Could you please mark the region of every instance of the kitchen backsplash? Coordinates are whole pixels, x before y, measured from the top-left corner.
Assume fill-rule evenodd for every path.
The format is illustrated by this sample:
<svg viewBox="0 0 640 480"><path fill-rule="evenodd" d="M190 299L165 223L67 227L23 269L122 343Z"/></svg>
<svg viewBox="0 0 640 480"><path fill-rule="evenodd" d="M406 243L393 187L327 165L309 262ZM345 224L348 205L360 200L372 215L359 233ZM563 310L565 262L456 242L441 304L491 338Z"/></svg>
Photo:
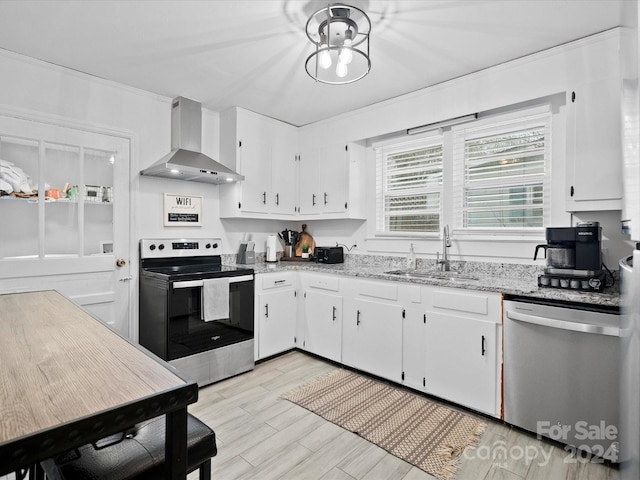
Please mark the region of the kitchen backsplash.
<svg viewBox="0 0 640 480"><path fill-rule="evenodd" d="M530 277L536 277L543 272L545 266L492 262L472 262L451 260L450 264L451 269L461 273L487 275L517 278ZM406 256L397 256L358 254L351 254L345 253L344 257L346 265L367 268L378 268L383 270L406 269ZM437 269L436 260L417 258L417 270L424 270ZM222 254L222 260L224 264L236 264L236 254ZM265 262L264 252L256 252L256 263ZM279 259L283 252L278 252Z"/></svg>

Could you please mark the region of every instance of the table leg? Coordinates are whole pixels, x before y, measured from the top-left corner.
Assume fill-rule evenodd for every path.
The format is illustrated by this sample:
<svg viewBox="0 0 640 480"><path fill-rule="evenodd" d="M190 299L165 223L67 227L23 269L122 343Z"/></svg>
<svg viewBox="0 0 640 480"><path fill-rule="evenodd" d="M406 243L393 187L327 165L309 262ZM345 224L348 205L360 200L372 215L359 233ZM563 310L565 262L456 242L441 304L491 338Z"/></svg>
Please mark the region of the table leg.
<svg viewBox="0 0 640 480"><path fill-rule="evenodd" d="M168 466L167 473L167 478L171 480L186 480L187 458L187 406L170 412L166 414L165 458Z"/></svg>

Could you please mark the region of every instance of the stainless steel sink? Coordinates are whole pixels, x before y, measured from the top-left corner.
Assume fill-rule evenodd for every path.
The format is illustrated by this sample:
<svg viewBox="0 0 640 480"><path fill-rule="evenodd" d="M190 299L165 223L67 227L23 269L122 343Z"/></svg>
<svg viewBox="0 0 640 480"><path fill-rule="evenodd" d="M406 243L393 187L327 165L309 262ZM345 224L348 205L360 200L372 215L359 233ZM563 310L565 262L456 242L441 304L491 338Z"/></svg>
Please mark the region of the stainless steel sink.
<svg viewBox="0 0 640 480"><path fill-rule="evenodd" d="M479 280L478 277L461 274L456 271L428 271L406 270L394 270L383 272L386 274L402 277L411 278L426 278L450 280L471 280L475 281Z"/></svg>

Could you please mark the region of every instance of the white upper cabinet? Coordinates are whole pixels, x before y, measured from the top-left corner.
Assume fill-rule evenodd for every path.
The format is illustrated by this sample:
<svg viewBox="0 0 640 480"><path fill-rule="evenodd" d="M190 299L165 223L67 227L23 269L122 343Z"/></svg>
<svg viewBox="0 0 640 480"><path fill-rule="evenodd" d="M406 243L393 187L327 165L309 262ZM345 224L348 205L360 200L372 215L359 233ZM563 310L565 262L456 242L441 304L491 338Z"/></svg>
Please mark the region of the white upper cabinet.
<svg viewBox="0 0 640 480"><path fill-rule="evenodd" d="M296 161L297 143L297 131L293 126L236 107L221 113L221 144L220 149L221 161L245 176L245 180L231 185L221 185L220 190L220 207L221 217L274 218L286 219L295 215L297 208L297 165Z"/></svg>
<svg viewBox="0 0 640 480"><path fill-rule="evenodd" d="M365 218L364 205L364 177L365 147L361 144L327 134L320 126L302 133L300 141L300 190L299 211L301 219Z"/></svg>
<svg viewBox="0 0 640 480"><path fill-rule="evenodd" d="M621 56L611 55L599 71L599 76L592 76L590 80L572 85L567 93L568 116L567 120L566 203L566 210L570 212L587 211L622 210L622 166L623 162L622 141L622 99Z"/></svg>
<svg viewBox="0 0 640 480"><path fill-rule="evenodd" d="M362 144L349 142L339 137L321 134L322 127L311 127L303 133L296 127L235 107L221 113L221 130L220 161L245 176L245 180L229 185L220 185L220 214L222 218L264 218L289 220L359 218L364 219L364 168L365 148Z"/></svg>
<svg viewBox="0 0 640 480"><path fill-rule="evenodd" d="M300 158L300 211L301 215L344 214L347 210L348 206L346 186L348 159L348 144L334 143L328 145L303 147Z"/></svg>

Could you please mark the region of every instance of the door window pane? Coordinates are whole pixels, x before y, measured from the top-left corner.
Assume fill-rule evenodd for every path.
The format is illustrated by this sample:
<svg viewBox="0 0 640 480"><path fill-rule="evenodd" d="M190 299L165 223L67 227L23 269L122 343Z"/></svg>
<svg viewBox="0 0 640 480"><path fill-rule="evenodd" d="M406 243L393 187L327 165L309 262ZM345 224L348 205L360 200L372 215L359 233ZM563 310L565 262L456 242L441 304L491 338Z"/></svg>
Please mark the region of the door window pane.
<svg viewBox="0 0 640 480"><path fill-rule="evenodd" d="M0 258L35 257L39 254L38 216L38 204L37 191L29 193L22 190L37 187L39 170L39 143L33 140L3 135L0 138L0 218L3 226L2 231L2 240L0 244Z"/></svg>
<svg viewBox="0 0 640 480"><path fill-rule="evenodd" d="M104 151L92 149L84 149L84 170L85 174L84 197L84 255L102 254L110 250L109 246L113 241L113 201L114 167L117 160L116 152Z"/></svg>
<svg viewBox="0 0 640 480"><path fill-rule="evenodd" d="M76 197L73 193L72 186L77 185L80 179L80 151L79 147L48 143L44 144L44 176L45 198L45 222L44 249L45 255L79 255L79 222L78 207Z"/></svg>

